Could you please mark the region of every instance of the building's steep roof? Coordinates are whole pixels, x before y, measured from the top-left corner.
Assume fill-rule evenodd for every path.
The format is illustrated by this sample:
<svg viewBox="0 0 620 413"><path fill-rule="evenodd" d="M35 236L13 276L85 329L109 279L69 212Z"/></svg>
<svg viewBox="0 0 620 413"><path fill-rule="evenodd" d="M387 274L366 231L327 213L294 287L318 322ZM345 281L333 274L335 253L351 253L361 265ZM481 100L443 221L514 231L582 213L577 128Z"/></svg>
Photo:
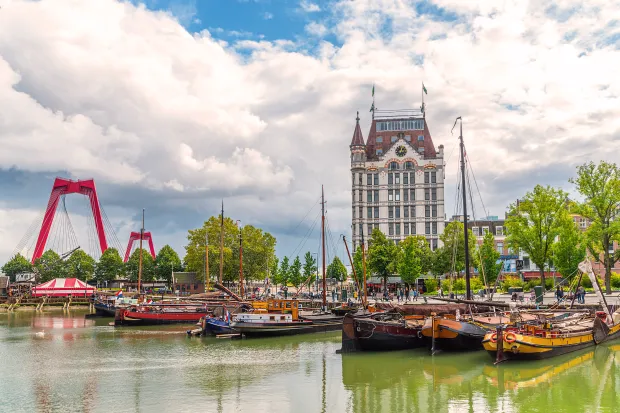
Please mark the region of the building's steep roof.
<svg viewBox="0 0 620 413"><path fill-rule="evenodd" d="M373 119L368 136L368 139L366 147L367 159L372 160L377 160L376 150L381 149L384 155L392 145L392 137L397 136L402 133L405 136L410 136L410 144L418 153L420 147L424 147L424 152L423 157L428 158L433 158L438 155L425 119L416 117L409 117L400 119ZM377 122L384 122L411 121L412 120L423 120L423 129L392 130L377 130ZM381 141L377 142L378 137L381 137ZM420 136L424 136L422 140L419 139Z"/></svg>
<svg viewBox="0 0 620 413"><path fill-rule="evenodd" d="M351 143L351 146L363 146L365 145L364 140L360 126L359 121L360 120L359 116L359 112L357 112L356 123L356 124L353 136Z"/></svg>

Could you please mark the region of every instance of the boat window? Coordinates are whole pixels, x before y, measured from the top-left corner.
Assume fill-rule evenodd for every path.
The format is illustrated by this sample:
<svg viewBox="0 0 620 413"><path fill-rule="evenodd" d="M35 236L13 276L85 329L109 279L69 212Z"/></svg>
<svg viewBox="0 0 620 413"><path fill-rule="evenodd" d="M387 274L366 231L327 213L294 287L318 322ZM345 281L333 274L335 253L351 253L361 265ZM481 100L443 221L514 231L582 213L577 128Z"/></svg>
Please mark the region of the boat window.
<svg viewBox="0 0 620 413"><path fill-rule="evenodd" d="M281 318L281 320L285 320L285 316L281 316L280 320Z"/></svg>
<svg viewBox="0 0 620 413"><path fill-rule="evenodd" d="M291 308L291 303L289 302L286 303L286 308L289 309Z"/></svg>
<svg viewBox="0 0 620 413"><path fill-rule="evenodd" d="M297 308L297 302L294 302L293 304L293 308Z"/></svg>
<svg viewBox="0 0 620 413"><path fill-rule="evenodd" d="M275 321L275 316L270 316L270 321Z"/></svg>

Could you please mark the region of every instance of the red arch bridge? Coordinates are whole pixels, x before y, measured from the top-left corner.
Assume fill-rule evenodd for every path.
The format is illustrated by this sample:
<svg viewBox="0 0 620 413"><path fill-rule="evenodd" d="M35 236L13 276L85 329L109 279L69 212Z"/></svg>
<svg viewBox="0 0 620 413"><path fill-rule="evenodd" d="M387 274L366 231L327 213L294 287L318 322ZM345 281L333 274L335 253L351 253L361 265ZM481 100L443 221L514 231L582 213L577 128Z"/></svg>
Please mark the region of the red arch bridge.
<svg viewBox="0 0 620 413"><path fill-rule="evenodd" d="M108 247L115 247L120 253L121 245L117 237L116 233L99 200L94 180L73 180L62 178L56 178L53 184L50 196L46 208L41 215L34 220L14 251L30 258L32 263L42 256L46 249L51 249L65 258L77 249L82 249L95 258L99 258ZM85 213L80 214L80 218L85 217L85 223L81 221L82 232L86 232L86 239L79 240L68 213L65 201L67 195L81 194L86 203L82 205L86 209ZM131 232L125 254L124 261L128 260L133 249L141 237L140 232ZM150 254L155 258L155 253L151 232L143 232L142 240L148 242Z"/></svg>

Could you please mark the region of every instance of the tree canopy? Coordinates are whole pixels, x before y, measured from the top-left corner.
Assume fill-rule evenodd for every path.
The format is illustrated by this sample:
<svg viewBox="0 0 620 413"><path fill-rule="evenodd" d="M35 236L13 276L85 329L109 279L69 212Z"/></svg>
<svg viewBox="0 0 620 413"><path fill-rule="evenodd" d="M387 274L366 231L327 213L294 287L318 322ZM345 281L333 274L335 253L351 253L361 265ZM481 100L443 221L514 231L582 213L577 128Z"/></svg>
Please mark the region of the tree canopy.
<svg viewBox="0 0 620 413"><path fill-rule="evenodd" d="M342 262L339 257L336 256L328 266L326 270L326 277L334 279L339 282L344 282L348 275L345 265Z"/></svg>
<svg viewBox="0 0 620 413"><path fill-rule="evenodd" d="M303 272L303 276L304 282L308 280L308 285L312 285L316 281L316 277L311 277L314 273L315 275L317 270L316 265L317 263L311 252L307 251L304 257Z"/></svg>
<svg viewBox="0 0 620 413"><path fill-rule="evenodd" d="M500 252L498 252L495 246L495 240L493 234L489 231L484 235L482 244L478 248L476 252L476 265L483 281L486 280L487 285L493 285L497 278L502 267L502 263L498 261L500 257Z"/></svg>
<svg viewBox="0 0 620 413"><path fill-rule="evenodd" d="M38 282L46 282L56 278L66 278L68 275L68 267L66 262L62 260L60 256L54 250L46 250L34 263L34 270L38 277Z"/></svg>
<svg viewBox="0 0 620 413"><path fill-rule="evenodd" d="M204 276L206 239L208 236L209 256L209 266L210 278L215 280L219 279L220 263L220 217L213 216L199 228L188 231L188 243L185 247L186 253L184 260L187 271L196 271L200 276ZM275 258L275 251L276 239L270 234L250 225L244 225L241 230L243 250L243 261L244 279L249 280L264 280L267 275L269 263L272 263ZM223 281L236 281L239 277L239 229L231 218L224 218L224 244Z"/></svg>
<svg viewBox="0 0 620 413"><path fill-rule="evenodd" d="M620 221L616 219L620 205L620 170L616 164L603 161L597 165L591 162L582 165L577 168L577 177L569 180L575 185L578 192L584 197L584 202L578 206L578 213L590 221L590 225L586 232L586 239L588 248L596 261L602 262L605 268L605 285L607 294L611 293L611 269L616 261L620 258L620 250L613 254L609 252L614 240L620 240Z"/></svg>
<svg viewBox="0 0 620 413"><path fill-rule="evenodd" d="M397 269L402 281L407 284L413 284L421 275L425 274L431 269L432 263L432 254L428 242L424 236L420 235L406 237L399 245L399 252Z"/></svg>
<svg viewBox="0 0 620 413"><path fill-rule="evenodd" d="M302 273L302 265L299 257L297 256L294 260L289 269L288 282L292 283L297 289L304 281Z"/></svg>
<svg viewBox="0 0 620 413"><path fill-rule="evenodd" d="M586 247L585 238L578 227L571 219L567 219L560 228L558 241L553 246L552 257L555 268L565 278L576 274L578 270L578 264L583 261L586 255Z"/></svg>
<svg viewBox="0 0 620 413"><path fill-rule="evenodd" d="M173 271L182 271L183 267L180 259L178 255L169 245L165 245L158 251L155 261L155 266L156 278L159 280L164 280L170 283Z"/></svg>
<svg viewBox="0 0 620 413"><path fill-rule="evenodd" d="M149 282L154 281L156 276L154 258L144 249L142 249L142 271L141 282ZM125 271L128 278L132 281L138 281L139 271L140 248L136 248L128 260L125 264Z"/></svg>
<svg viewBox="0 0 620 413"><path fill-rule="evenodd" d="M116 280L115 279L120 276L125 276L125 269L123 261L117 249L113 248L108 248L102 255L95 267L95 277L99 282Z"/></svg>
<svg viewBox="0 0 620 413"><path fill-rule="evenodd" d="M277 285L286 285L290 274L290 264L289 259L286 255L282 260L277 270L272 277L273 283Z"/></svg>
<svg viewBox="0 0 620 413"><path fill-rule="evenodd" d="M33 268L31 264L25 257L18 253L2 266L1 271L5 274L10 277L11 282L15 281L17 275L25 273L29 273L33 271Z"/></svg>
<svg viewBox="0 0 620 413"><path fill-rule="evenodd" d="M370 271L377 276L383 278L384 285L387 285L387 278L396 271L396 266L398 254L398 247L390 240L388 240L384 233L378 229L374 229L370 236L367 261L367 266Z"/></svg>
<svg viewBox="0 0 620 413"><path fill-rule="evenodd" d="M544 267L550 261L554 242L559 233L560 229L567 218L567 192L547 186L536 185L533 191L528 193L520 200L510 205L508 215L505 223L508 233L507 242L515 250L522 250L529 256L531 261L539 268L541 283L544 291Z"/></svg>
<svg viewBox="0 0 620 413"><path fill-rule="evenodd" d="M449 272L453 267L456 272L462 272L465 268L465 245L464 224L459 221L451 221L446 226L443 233L439 236L443 243L444 253L448 253L449 263ZM469 255L470 265L474 266L475 261L476 239L470 228L468 231ZM454 267L451 266L454 262ZM445 256L441 258L446 258Z"/></svg>
<svg viewBox="0 0 620 413"><path fill-rule="evenodd" d="M77 278L86 282L94 277L96 263L95 259L79 248L77 251L73 252L66 262L67 267L67 272L69 276Z"/></svg>

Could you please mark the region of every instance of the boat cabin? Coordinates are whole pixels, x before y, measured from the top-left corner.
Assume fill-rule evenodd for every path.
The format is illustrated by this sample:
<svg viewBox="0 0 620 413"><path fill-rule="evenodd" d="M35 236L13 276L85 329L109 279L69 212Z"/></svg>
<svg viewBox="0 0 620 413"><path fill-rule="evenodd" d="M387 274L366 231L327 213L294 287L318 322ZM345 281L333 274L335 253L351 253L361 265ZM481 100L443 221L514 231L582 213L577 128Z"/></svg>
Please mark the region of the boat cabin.
<svg viewBox="0 0 620 413"><path fill-rule="evenodd" d="M292 320L298 320L299 308L299 303L297 300L277 299L270 299L266 301L255 302L252 304L255 311L248 314L265 314L274 315L281 314L290 315Z"/></svg>
<svg viewBox="0 0 620 413"><path fill-rule="evenodd" d="M270 313L263 311L248 313L240 313L235 316L235 321L239 322L248 323L288 323L293 322L293 318L291 314L284 314Z"/></svg>

